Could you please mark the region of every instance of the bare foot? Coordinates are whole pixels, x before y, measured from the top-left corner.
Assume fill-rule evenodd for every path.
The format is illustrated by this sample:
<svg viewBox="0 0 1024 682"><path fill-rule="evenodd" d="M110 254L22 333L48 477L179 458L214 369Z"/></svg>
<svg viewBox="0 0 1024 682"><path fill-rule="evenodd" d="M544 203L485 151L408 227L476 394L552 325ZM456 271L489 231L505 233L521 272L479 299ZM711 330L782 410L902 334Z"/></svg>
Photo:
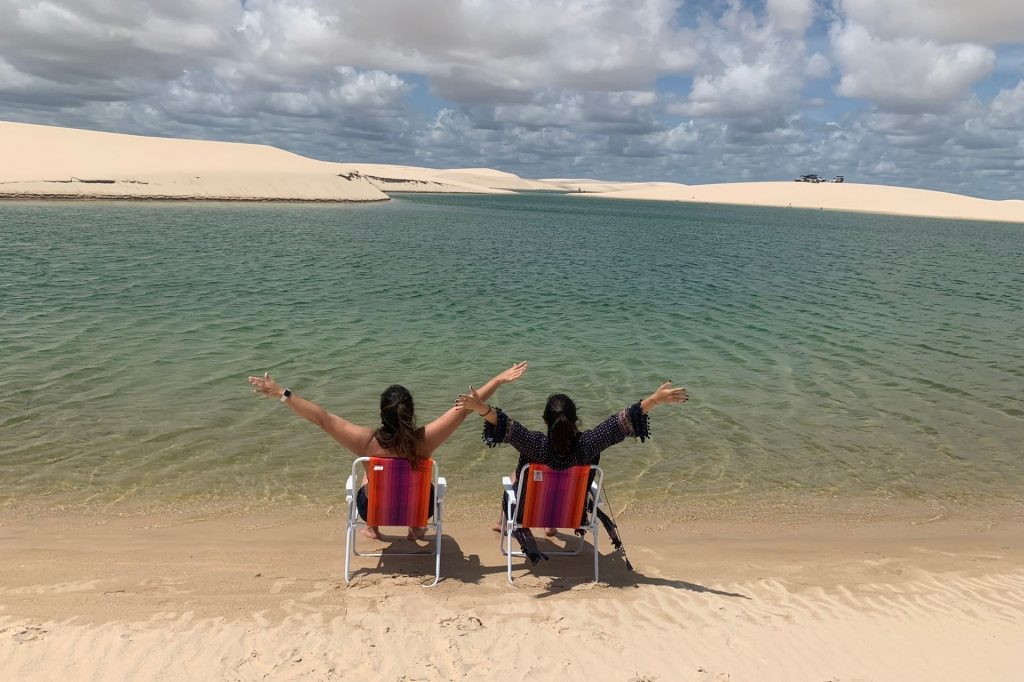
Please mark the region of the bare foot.
<svg viewBox="0 0 1024 682"><path fill-rule="evenodd" d="M492 531L500 533L504 532L504 526L501 522L497 523L492 526Z"/></svg>
<svg viewBox="0 0 1024 682"><path fill-rule="evenodd" d="M373 527L368 526L360 529L360 534L369 539L377 540L381 540L381 536L378 527Z"/></svg>
<svg viewBox="0 0 1024 682"><path fill-rule="evenodd" d="M552 537L556 536L557 532L557 528L546 528L545 531L545 535L548 537Z"/></svg>
<svg viewBox="0 0 1024 682"><path fill-rule="evenodd" d="M421 540L425 537L427 531L427 527L410 527L407 535L407 539L412 541L416 541Z"/></svg>

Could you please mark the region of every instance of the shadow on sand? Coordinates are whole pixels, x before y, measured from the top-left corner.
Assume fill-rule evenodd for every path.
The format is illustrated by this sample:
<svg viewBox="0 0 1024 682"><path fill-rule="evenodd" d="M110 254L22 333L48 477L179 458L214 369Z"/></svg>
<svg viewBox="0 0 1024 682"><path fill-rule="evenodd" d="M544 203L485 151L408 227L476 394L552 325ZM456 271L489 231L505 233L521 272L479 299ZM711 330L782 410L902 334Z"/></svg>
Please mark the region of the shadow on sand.
<svg viewBox="0 0 1024 682"><path fill-rule="evenodd" d="M533 597L542 598L553 596L592 582L592 544L585 543L579 556L554 557L531 568L525 559L513 557L513 579L528 576L541 583L525 586L540 589ZM385 546L381 557L371 558L353 557L352 580L377 574L404 575L423 579L427 582L433 578L433 554L425 554L421 557L401 557L388 555L416 551L413 543L398 536L385 536L391 543ZM646 575L640 570L627 571L621 549L600 554L600 571L601 583L610 588L636 588L643 585L660 586L723 597L751 599L748 595L720 590L684 580ZM453 537L444 534L441 549L441 582L455 581L467 584L480 584L488 575L500 575L503 581L506 570L505 560L498 548L498 536L494 535L494 552L485 566L478 554L466 554ZM542 550L562 546L545 539L539 542ZM572 547L576 546L572 535L559 534L557 540L564 540ZM421 542L414 544L426 552L433 548L433 544ZM368 551L378 551L366 546L370 541L359 543ZM374 561L377 565L367 568L366 563Z"/></svg>

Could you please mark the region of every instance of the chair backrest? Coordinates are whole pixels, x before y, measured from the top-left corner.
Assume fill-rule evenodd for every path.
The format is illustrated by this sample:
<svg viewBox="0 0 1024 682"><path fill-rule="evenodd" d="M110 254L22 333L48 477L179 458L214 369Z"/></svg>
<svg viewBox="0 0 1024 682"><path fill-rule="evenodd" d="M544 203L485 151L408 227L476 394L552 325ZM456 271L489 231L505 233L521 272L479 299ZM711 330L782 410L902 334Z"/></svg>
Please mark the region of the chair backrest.
<svg viewBox="0 0 1024 682"><path fill-rule="evenodd" d="M418 468L414 468L409 461L399 458L370 457L365 463L368 505L366 523L371 526L400 526L427 527L430 514L430 496L435 466L432 459L421 460Z"/></svg>
<svg viewBox="0 0 1024 682"><path fill-rule="evenodd" d="M523 469L520 498L522 502L518 514L520 526L531 528L580 528L584 517L584 512L592 467L588 465L582 465L560 470L556 470L544 465L532 463Z"/></svg>

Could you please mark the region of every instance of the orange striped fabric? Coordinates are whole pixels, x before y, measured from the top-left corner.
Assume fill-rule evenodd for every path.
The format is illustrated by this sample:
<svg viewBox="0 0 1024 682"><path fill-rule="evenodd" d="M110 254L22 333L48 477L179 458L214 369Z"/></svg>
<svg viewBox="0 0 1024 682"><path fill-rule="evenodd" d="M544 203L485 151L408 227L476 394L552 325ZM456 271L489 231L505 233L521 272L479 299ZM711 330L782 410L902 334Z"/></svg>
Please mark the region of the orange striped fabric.
<svg viewBox="0 0 1024 682"><path fill-rule="evenodd" d="M375 458L366 463L367 477L367 524L371 526L401 526L426 527L431 510L429 508L433 466L432 459L422 460L418 469L414 469L408 461L400 458Z"/></svg>
<svg viewBox="0 0 1024 682"><path fill-rule="evenodd" d="M527 478L523 495L521 526L529 528L579 528L585 506L591 466L581 465L558 471L544 465L531 463L524 473Z"/></svg>

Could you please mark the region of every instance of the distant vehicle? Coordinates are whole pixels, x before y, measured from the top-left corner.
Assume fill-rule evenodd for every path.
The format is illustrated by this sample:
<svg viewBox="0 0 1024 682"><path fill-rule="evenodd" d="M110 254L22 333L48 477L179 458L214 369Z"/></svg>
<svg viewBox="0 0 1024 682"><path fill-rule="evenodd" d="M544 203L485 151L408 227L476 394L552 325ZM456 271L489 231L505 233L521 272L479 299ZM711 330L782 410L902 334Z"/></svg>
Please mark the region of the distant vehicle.
<svg viewBox="0 0 1024 682"><path fill-rule="evenodd" d="M833 177L833 179L829 182L836 183L843 183L844 181L844 176L840 175Z"/></svg>
<svg viewBox="0 0 1024 682"><path fill-rule="evenodd" d="M796 182L801 182L818 183L826 181L825 178L816 174L805 174L807 175L802 175L795 179Z"/></svg>

